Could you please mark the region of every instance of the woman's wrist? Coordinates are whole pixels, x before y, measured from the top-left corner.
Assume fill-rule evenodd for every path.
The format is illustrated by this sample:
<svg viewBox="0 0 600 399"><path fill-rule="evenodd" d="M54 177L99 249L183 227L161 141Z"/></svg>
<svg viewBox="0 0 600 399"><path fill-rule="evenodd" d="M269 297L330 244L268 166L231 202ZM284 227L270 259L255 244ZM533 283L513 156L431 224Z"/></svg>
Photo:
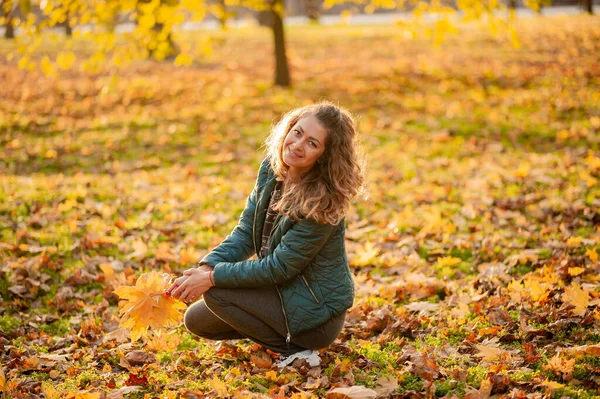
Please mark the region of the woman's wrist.
<svg viewBox="0 0 600 399"><path fill-rule="evenodd" d="M214 271L211 270L209 273L209 278L211 285L211 287L214 287L215 286L214 279Z"/></svg>

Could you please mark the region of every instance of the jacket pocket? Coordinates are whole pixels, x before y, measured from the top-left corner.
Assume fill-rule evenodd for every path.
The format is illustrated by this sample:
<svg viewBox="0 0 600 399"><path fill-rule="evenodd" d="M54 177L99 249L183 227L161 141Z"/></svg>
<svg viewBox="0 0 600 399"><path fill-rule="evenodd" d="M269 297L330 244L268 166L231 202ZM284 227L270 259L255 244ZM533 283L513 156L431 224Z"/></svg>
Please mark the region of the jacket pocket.
<svg viewBox="0 0 600 399"><path fill-rule="evenodd" d="M312 295L316 303L320 303L320 302L316 295L308 283L308 282L304 275L302 274L300 274L300 276L306 286Z"/></svg>

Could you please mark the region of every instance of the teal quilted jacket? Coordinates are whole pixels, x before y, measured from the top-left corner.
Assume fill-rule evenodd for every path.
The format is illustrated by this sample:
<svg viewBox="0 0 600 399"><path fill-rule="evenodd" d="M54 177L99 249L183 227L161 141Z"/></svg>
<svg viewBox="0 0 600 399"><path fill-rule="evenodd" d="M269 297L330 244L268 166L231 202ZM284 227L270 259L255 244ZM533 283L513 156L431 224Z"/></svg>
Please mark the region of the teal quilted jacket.
<svg viewBox="0 0 600 399"><path fill-rule="evenodd" d="M262 230L270 197L276 182L275 175L267 157L261 165L255 186L247 201L238 223L229 236L201 260L200 264L206 263L214 267L214 286L227 288L256 287L275 285L279 292L288 330L287 342L296 334L315 328L335 316L339 315L352 306L354 299L354 286L345 249L345 225L343 220L337 225L321 224L312 219L294 221L286 216L277 215L271 237L270 254L263 258L249 260L260 248Z"/></svg>

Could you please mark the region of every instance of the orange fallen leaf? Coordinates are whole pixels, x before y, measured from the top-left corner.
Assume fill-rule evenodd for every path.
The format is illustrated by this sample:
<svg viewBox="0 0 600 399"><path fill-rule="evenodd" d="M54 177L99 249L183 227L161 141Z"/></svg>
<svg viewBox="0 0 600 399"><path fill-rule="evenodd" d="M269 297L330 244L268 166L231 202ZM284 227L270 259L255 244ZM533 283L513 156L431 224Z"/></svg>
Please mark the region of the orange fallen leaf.
<svg viewBox="0 0 600 399"><path fill-rule="evenodd" d="M115 277L115 273L113 268L110 264L104 263L99 265L99 267L102 271L104 273L105 281L110 281L114 279Z"/></svg>
<svg viewBox="0 0 600 399"><path fill-rule="evenodd" d="M355 385L350 387L344 388L335 388L327 392L326 398L329 399L375 399L378 395L376 391L359 385Z"/></svg>
<svg viewBox="0 0 600 399"><path fill-rule="evenodd" d="M561 353L557 352L553 357L549 359L547 364L544 367L545 370L550 370L566 375L571 374L573 371L575 363L575 359L565 359L561 357Z"/></svg>
<svg viewBox="0 0 600 399"><path fill-rule="evenodd" d="M157 260L161 260L167 262L176 262L177 260L174 254L171 253L170 245L166 242L161 242L158 246L157 250L155 252L155 256Z"/></svg>

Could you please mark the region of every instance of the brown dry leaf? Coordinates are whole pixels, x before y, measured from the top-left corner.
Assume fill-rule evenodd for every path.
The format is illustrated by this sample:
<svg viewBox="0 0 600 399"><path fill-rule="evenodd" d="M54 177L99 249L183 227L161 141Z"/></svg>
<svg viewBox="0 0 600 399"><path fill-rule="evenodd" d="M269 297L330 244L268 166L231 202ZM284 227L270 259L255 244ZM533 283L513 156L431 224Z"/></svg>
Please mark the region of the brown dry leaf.
<svg viewBox="0 0 600 399"><path fill-rule="evenodd" d="M143 387L139 386L126 386L119 389L116 389L110 392L106 397L106 399L125 399L125 395L129 394L130 393L139 391L143 389Z"/></svg>
<svg viewBox="0 0 600 399"><path fill-rule="evenodd" d="M155 359L154 356L148 353L143 350L134 350L128 353L127 353L125 357L128 363L133 366L140 366L149 363L154 362Z"/></svg>
<svg viewBox="0 0 600 399"><path fill-rule="evenodd" d="M600 356L600 344L597 344L593 345L585 345L577 346L567 349L566 348L566 352L573 356L576 356L586 354L592 356Z"/></svg>
<svg viewBox="0 0 600 399"><path fill-rule="evenodd" d="M414 311L422 313L427 313L435 311L439 309L440 308L440 304L436 304L428 302L423 301L421 302L414 302L404 306L404 308L410 311Z"/></svg>
<svg viewBox="0 0 600 399"><path fill-rule="evenodd" d="M250 355L250 359L253 364L260 368L269 368L273 365L273 360L270 355L265 352L261 350L255 352Z"/></svg>
<svg viewBox="0 0 600 399"><path fill-rule="evenodd" d="M373 399L377 397L378 393L374 390L359 385L355 385L347 388L335 388L327 392L326 399Z"/></svg>
<svg viewBox="0 0 600 399"><path fill-rule="evenodd" d="M486 340L476 346L479 352L473 356L477 357L481 357L483 361L491 362L497 359L502 358L507 358L507 359L511 357L510 352L498 347L498 338Z"/></svg>
<svg viewBox="0 0 600 399"><path fill-rule="evenodd" d="M397 379L392 377L380 377L377 381L378 386L375 389L378 395L379 396L386 397L397 389L399 385Z"/></svg>
<svg viewBox="0 0 600 399"><path fill-rule="evenodd" d="M522 264L529 262L534 263L538 262L539 257L538 253L540 252L537 249L533 250L525 250L518 254L508 257L505 261L506 264L512 267L514 267L517 263Z"/></svg>
<svg viewBox="0 0 600 399"><path fill-rule="evenodd" d="M583 316L587 310L590 301L589 298L589 291L582 289L578 284L574 283L569 286L570 287L565 288L565 292L562 297L563 301L570 304L575 306L573 313L578 316Z"/></svg>
<svg viewBox="0 0 600 399"><path fill-rule="evenodd" d="M480 383L479 394L481 399L485 399L489 398L490 395L493 388L493 384L492 384L491 380L486 378L486 379L482 380L481 385Z"/></svg>
<svg viewBox="0 0 600 399"><path fill-rule="evenodd" d="M165 295L165 290L170 284L170 276L167 274L161 274L157 272L151 272L141 275L133 288L128 286L118 288L113 292L120 297L119 308L119 313L121 317L120 326L125 327L130 329L132 342L138 340L141 336L146 334L149 327L156 328L174 326L181 322L182 316L179 310L186 309L186 304L170 296Z"/></svg>
<svg viewBox="0 0 600 399"><path fill-rule="evenodd" d="M104 335L103 340L103 342L108 342L112 340L114 340L118 343L123 343L129 339L130 335L130 333L128 329L124 328L118 328Z"/></svg>

